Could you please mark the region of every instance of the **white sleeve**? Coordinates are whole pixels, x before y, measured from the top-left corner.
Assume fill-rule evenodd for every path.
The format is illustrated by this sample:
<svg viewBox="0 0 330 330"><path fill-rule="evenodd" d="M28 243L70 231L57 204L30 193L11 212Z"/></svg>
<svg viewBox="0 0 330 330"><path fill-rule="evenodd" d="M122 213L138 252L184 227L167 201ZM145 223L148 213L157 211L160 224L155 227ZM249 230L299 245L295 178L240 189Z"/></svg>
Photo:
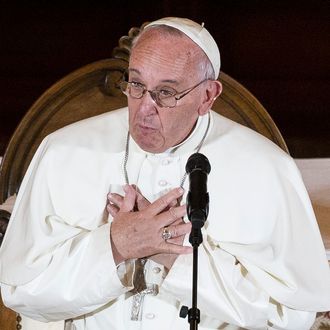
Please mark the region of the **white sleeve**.
<svg viewBox="0 0 330 330"><path fill-rule="evenodd" d="M84 230L71 239L66 240L52 251L46 253L52 253L52 257L48 267L41 272L36 278L25 284L16 286L1 284L2 297L6 306L31 318L46 322L67 319L90 312L105 304L132 288L123 283L118 275L116 266L113 260L110 241L110 224L105 224L92 231Z"/></svg>
<svg viewBox="0 0 330 330"><path fill-rule="evenodd" d="M292 329L300 330L309 329L315 318L315 312L307 312L291 309L280 304L273 302L269 295L256 283L240 262L231 254L210 244L210 240L204 237L204 243L199 247L198 266L198 307L201 312L201 323L206 318L216 319L221 320L225 323L236 325L248 329L265 328L266 326L270 329ZM162 285L161 290L169 295L177 297L180 302L185 305L191 306L192 270L192 255L181 255L177 259L164 281Z"/></svg>
<svg viewBox="0 0 330 330"><path fill-rule="evenodd" d="M0 276L2 296L5 304L14 310L27 316L44 322L67 319L90 312L132 289L128 277L121 278L113 259L110 238L110 223L105 210L106 198L110 185L118 177L117 161L118 155L111 156L102 152L98 153L92 148L73 148L65 141L52 141L52 136L48 136L40 145L29 167L21 185L9 225L0 250Z"/></svg>

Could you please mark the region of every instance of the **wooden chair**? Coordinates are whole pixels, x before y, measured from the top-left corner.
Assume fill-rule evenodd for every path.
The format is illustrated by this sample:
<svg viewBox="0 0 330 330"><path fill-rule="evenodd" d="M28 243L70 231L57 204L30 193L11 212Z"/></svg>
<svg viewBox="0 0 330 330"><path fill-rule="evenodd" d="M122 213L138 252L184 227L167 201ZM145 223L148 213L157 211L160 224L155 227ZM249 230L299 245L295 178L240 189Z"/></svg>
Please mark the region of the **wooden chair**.
<svg viewBox="0 0 330 330"><path fill-rule="evenodd" d="M127 35L120 38L118 47L114 49L112 58L98 61L85 66L71 73L46 90L27 112L14 133L7 147L0 169L0 205L10 196L16 194L32 157L43 138L50 133L64 126L79 120L119 108L127 105L127 100L120 90L118 84L125 76L128 65L131 43L134 37L139 33L141 28L132 28ZM289 152L281 134L269 114L253 95L244 87L222 71L219 78L223 85L223 92L213 105L214 110L231 119L253 129L262 134L277 144L284 150ZM15 319L15 314L2 306L0 324L0 329L14 329ZM10 213L0 210L0 221L2 221L2 235L5 229Z"/></svg>

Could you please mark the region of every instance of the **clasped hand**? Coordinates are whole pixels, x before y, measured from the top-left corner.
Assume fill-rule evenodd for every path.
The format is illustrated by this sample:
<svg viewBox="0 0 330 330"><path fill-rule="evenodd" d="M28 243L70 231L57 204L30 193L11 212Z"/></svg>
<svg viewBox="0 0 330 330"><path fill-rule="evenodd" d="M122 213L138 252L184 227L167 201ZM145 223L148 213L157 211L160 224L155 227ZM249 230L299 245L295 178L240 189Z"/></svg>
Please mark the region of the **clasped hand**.
<svg viewBox="0 0 330 330"><path fill-rule="evenodd" d="M178 201L182 196L183 192L183 188L176 188L172 190L152 203L151 203L133 186L127 184L124 188L125 196L113 193L108 194L108 200L107 209L113 218L110 235L113 254L116 265L126 260L136 258L149 258L157 262L162 264L169 269L179 254L187 254L192 252L191 246L183 246L184 235L191 231L191 223L184 223L182 218L186 213L186 205L178 206ZM171 233L172 239L164 240L162 237L163 230L166 225Z"/></svg>

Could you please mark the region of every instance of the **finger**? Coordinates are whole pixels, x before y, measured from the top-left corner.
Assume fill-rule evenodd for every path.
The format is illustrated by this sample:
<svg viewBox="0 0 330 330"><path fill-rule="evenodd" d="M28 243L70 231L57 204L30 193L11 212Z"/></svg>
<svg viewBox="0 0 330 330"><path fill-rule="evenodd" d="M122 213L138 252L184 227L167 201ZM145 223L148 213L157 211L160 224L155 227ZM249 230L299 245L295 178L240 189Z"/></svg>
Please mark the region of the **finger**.
<svg viewBox="0 0 330 330"><path fill-rule="evenodd" d="M139 210L143 210L149 206L151 204L149 200L145 198L137 187L136 188L136 202Z"/></svg>
<svg viewBox="0 0 330 330"><path fill-rule="evenodd" d="M172 238L180 237L181 236L191 232L191 222L187 223L171 226L168 227L168 231L170 232ZM166 240L169 241L171 240Z"/></svg>
<svg viewBox="0 0 330 330"><path fill-rule="evenodd" d="M181 204L178 203L178 199L174 200L169 203L169 208L176 207L174 206L178 206Z"/></svg>
<svg viewBox="0 0 330 330"><path fill-rule="evenodd" d="M169 226L162 229L160 234L162 237L165 229L166 228L167 233L169 233L170 237L171 238L166 239L166 242L173 244L179 245L183 245L185 235L190 233L191 231L191 223L181 223L183 224L172 226L174 225Z"/></svg>
<svg viewBox="0 0 330 330"><path fill-rule="evenodd" d="M131 212L134 208L136 200L136 193L135 189L131 186L129 185L125 185L123 188L125 195L121 204L120 211L121 212Z"/></svg>
<svg viewBox="0 0 330 330"><path fill-rule="evenodd" d="M170 203L171 203L176 200L181 196L183 195L183 190L180 186L180 188L176 188L170 191L166 194L163 196L159 198L147 207L147 211L150 216L153 216L160 213L162 211L168 207L169 207Z"/></svg>
<svg viewBox="0 0 330 330"><path fill-rule="evenodd" d="M162 249L162 253L171 254L176 254L180 255L181 254L188 254L192 253L193 249L191 246L185 246L174 244L169 243L164 241L164 244L162 244L161 249Z"/></svg>
<svg viewBox="0 0 330 330"><path fill-rule="evenodd" d="M119 208L116 206L112 204L107 204L106 208L109 214L113 217L119 212Z"/></svg>
<svg viewBox="0 0 330 330"><path fill-rule="evenodd" d="M167 243L175 244L177 245L181 245L182 247L184 240L184 236L180 236L182 237L177 237L166 240Z"/></svg>
<svg viewBox="0 0 330 330"><path fill-rule="evenodd" d="M120 208L123 202L124 198L124 197L116 193L109 193L107 197L108 197L108 201L112 204L113 204Z"/></svg>
<svg viewBox="0 0 330 330"><path fill-rule="evenodd" d="M186 206L184 205L180 205L182 206L173 207L169 209L169 210L162 213L157 216L157 220L160 227L168 226L174 223L179 220L182 221L182 217L186 214Z"/></svg>
<svg viewBox="0 0 330 330"><path fill-rule="evenodd" d="M174 221L173 221L171 225L175 225L184 224L185 223L182 217L178 219Z"/></svg>

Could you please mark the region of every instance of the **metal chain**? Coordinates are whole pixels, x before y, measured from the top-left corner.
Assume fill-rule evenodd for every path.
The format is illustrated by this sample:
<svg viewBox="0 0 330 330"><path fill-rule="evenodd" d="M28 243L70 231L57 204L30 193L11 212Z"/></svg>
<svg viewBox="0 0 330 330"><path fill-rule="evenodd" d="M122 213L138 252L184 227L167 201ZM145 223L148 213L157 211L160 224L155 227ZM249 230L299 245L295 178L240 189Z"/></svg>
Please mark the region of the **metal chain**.
<svg viewBox="0 0 330 330"><path fill-rule="evenodd" d="M125 182L128 186L129 182L127 170L127 165L129 153L129 146L130 134L128 130L127 134L125 150L125 154L123 164L124 176Z"/></svg>

